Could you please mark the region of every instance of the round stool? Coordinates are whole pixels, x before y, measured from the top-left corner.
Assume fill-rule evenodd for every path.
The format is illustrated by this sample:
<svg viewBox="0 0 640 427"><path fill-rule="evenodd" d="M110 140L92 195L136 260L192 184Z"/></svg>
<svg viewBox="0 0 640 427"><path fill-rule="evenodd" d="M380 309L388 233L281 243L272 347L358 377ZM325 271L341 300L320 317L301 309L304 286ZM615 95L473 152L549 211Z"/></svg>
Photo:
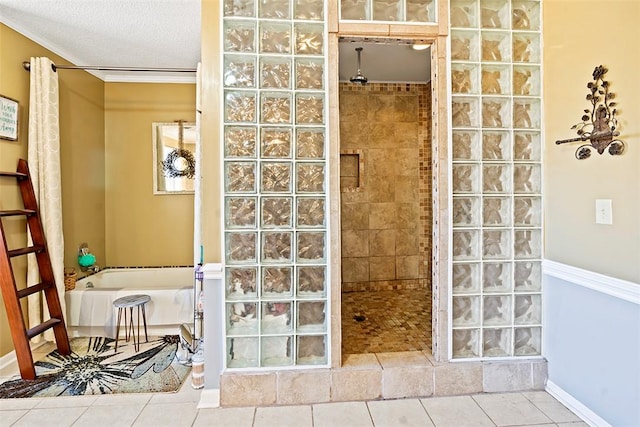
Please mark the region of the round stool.
<svg viewBox="0 0 640 427"><path fill-rule="evenodd" d="M113 306L118 309L116 335L115 352L117 350L121 320L124 311L125 337L125 341L128 342L130 335L133 339L135 352L139 351L140 341L140 311L142 311L142 318L144 326L145 338L145 342L148 342L146 319L145 304L151 300L150 295L137 294L139 295L132 295L119 298L113 302ZM137 306L137 341L134 333L133 310ZM129 312L129 320L127 323L127 308Z"/></svg>

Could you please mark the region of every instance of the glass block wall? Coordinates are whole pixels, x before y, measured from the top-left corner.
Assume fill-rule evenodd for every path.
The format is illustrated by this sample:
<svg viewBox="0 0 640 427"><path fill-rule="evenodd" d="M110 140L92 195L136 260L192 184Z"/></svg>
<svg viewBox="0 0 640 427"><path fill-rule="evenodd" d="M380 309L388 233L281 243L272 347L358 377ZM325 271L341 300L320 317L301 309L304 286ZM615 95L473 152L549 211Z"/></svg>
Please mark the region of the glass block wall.
<svg viewBox="0 0 640 427"><path fill-rule="evenodd" d="M541 355L541 274L542 243L541 164L541 2L534 0L450 0L451 41L452 125L452 258L452 358L526 356Z"/></svg>
<svg viewBox="0 0 640 427"><path fill-rule="evenodd" d="M421 23L435 23L437 6L436 0L341 0L340 5L340 20L347 20L374 21L397 21Z"/></svg>
<svg viewBox="0 0 640 427"><path fill-rule="evenodd" d="M226 364L228 368L324 365L329 364L328 315L328 223L326 134L327 115L325 2L314 0L225 0L223 4L224 172L224 222L226 293Z"/></svg>

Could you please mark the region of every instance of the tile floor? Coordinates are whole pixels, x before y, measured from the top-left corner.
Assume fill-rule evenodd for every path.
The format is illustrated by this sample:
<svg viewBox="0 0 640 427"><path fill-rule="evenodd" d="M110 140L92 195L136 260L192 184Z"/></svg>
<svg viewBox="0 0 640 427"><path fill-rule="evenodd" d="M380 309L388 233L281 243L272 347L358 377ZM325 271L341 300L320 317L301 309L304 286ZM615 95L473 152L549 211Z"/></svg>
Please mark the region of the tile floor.
<svg viewBox="0 0 640 427"><path fill-rule="evenodd" d="M160 426L287 427L414 426L489 426L588 427L579 418L547 393L542 391L511 393L481 394L463 396L381 400L362 402L319 403L311 405L260 407L214 408L197 409L201 391L193 389L188 378L178 393L128 394L70 397L11 399L0 399L0 427L17 426L50 427L61 426L119 427L124 426ZM15 363L0 370L0 382L17 375L18 369ZM34 351L34 359L43 357L51 350L46 345Z"/></svg>
<svg viewBox="0 0 640 427"><path fill-rule="evenodd" d="M424 289L360 292L342 292L342 332L343 354L355 354L430 350L432 330L431 325L431 301L430 290ZM364 316L360 317L356 321L356 316Z"/></svg>

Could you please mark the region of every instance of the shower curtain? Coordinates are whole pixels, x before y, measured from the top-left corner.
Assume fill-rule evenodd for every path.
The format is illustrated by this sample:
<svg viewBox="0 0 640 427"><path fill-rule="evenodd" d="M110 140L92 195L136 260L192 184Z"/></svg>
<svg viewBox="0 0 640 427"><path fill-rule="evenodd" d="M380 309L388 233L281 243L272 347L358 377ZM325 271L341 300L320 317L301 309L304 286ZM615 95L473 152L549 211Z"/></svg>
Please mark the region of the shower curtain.
<svg viewBox="0 0 640 427"><path fill-rule="evenodd" d="M62 224L61 182L60 159L58 78L52 67L52 61L45 57L32 57L30 63L30 97L29 112L28 161L36 198L38 202L57 289L64 314L66 312L64 296L64 244ZM29 326L32 327L50 318L42 294L38 293L28 297ZM40 282L38 267L35 255L29 254L27 264L27 285L31 286ZM44 333L45 340L53 340L52 329ZM29 232L28 245L33 245ZM33 341L40 341L37 336Z"/></svg>

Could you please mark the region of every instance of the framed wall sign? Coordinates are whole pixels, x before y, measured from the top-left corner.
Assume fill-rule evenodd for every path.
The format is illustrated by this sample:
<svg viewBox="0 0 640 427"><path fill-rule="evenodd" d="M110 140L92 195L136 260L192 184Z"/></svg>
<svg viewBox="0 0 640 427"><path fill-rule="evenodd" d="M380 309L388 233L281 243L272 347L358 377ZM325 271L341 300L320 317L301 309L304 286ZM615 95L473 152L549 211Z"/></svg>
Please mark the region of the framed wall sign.
<svg viewBox="0 0 640 427"><path fill-rule="evenodd" d="M18 125L19 105L18 101L0 94L0 138L15 141L18 139Z"/></svg>

